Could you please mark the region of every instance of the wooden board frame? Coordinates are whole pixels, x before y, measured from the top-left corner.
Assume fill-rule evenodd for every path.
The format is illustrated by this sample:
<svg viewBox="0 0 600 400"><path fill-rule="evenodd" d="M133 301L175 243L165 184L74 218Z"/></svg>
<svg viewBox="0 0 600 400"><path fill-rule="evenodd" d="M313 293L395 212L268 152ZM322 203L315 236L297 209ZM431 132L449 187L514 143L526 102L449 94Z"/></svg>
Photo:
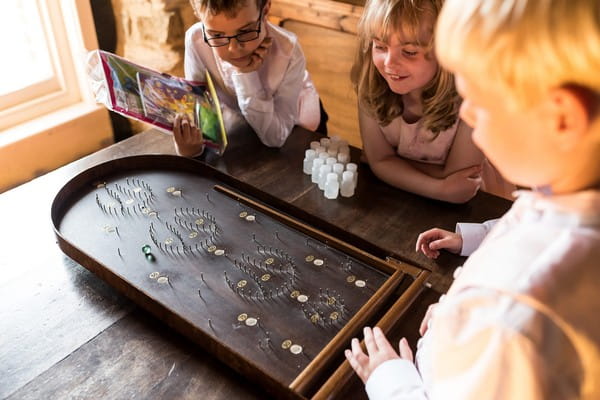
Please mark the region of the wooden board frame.
<svg viewBox="0 0 600 400"><path fill-rule="evenodd" d="M52 219L58 243L63 252L68 255L164 322L214 354L225 363L281 398L303 398L312 396L333 367L332 363L362 326L371 322L373 316L392 300L401 284L405 286L408 278L410 290L404 292L412 299L415 286L414 276L418 276L418 269L404 264L398 265L386 262L309 226L279 211L273 209L246 195L247 193L258 198L267 196L200 162L175 156L152 155L129 157L110 161L91 168L76 176L59 191L52 205ZM362 307L356 311L330 341L310 361L291 382L275 378L270 373L237 350L219 340L209 320L208 326L193 322L183 313L173 308L172 304L162 301L109 265L104 265L100 257L89 256L87 248L80 248L76 240L66 238L61 230L61 223L71 208L75 206L81 193L88 191L97 182L118 172L144 170L148 168L167 171L185 172L210 178L219 182L215 189L242 204L249 206L290 227L354 258L389 276ZM238 188L247 190L242 194Z"/></svg>
<svg viewBox="0 0 600 400"><path fill-rule="evenodd" d="M429 271L424 270L417 275L414 282L401 295L387 311L385 315L374 325L380 327L386 334L394 329L400 317L404 314L426 286L426 282L430 275ZM336 399L342 389L348 382L354 372L348 361L344 360L335 371L311 398L311 400L327 400ZM387 261L401 268L403 263L389 257ZM365 350L364 340L360 340L360 346Z"/></svg>

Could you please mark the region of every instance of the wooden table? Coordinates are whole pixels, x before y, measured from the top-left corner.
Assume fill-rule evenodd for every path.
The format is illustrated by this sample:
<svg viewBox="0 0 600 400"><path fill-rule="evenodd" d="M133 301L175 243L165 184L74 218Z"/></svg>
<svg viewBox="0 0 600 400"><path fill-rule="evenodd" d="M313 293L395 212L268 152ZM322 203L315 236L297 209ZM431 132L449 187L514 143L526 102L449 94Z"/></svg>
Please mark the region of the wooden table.
<svg viewBox="0 0 600 400"><path fill-rule="evenodd" d="M150 130L79 160L0 196L1 244L0 273L0 398L23 399L38 398L134 398L255 399L269 398L264 392L140 309L85 269L62 254L56 243L50 220L50 206L56 192L72 177L86 168L108 160L130 155L155 153L174 154L171 136ZM207 163L271 196L274 206L379 257L391 256L432 272L429 289L424 292L402 323L397 335L407 335L414 343L418 324L427 305L449 286L454 268L462 263L463 258L446 254L433 262L413 250L417 233L435 225L453 230L456 221L479 221L499 216L511 206L508 201L481 192L466 205L452 205L430 200L397 190L377 180L364 165L360 166L357 193L354 197L328 201L301 170L304 151L318 135L297 128L282 149L273 149L262 146L252 132L242 131L230 135L231 144L223 157L208 154L202 157ZM360 399L364 395L359 391L354 395ZM358 152L353 152L353 159L358 160Z"/></svg>

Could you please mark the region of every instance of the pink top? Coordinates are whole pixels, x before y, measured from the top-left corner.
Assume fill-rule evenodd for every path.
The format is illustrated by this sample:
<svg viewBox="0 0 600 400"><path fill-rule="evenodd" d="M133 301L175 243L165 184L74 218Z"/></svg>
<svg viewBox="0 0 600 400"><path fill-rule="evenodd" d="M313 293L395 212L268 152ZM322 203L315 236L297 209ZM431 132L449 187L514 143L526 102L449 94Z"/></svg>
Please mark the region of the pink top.
<svg viewBox="0 0 600 400"><path fill-rule="evenodd" d="M404 158L421 162L440 165L444 165L458 129L459 119L448 129L436 135L423 127L422 119L410 124L406 122L400 115L388 125L380 128L388 142L395 148L398 155Z"/></svg>

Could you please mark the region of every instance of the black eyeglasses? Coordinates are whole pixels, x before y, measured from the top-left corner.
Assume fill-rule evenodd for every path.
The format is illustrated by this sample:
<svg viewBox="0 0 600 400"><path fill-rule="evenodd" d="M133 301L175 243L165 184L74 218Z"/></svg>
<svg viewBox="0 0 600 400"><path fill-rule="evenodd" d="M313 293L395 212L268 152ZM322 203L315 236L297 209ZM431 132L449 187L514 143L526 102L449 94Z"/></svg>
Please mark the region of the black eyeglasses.
<svg viewBox="0 0 600 400"><path fill-rule="evenodd" d="M236 35L230 36L207 37L204 24L202 25L203 33L203 37L205 42L211 47L220 47L225 46L229 44L231 39L235 38L239 43L247 42L255 40L259 37L261 31L262 13L261 9L257 23L258 25L256 30L250 30L242 32Z"/></svg>

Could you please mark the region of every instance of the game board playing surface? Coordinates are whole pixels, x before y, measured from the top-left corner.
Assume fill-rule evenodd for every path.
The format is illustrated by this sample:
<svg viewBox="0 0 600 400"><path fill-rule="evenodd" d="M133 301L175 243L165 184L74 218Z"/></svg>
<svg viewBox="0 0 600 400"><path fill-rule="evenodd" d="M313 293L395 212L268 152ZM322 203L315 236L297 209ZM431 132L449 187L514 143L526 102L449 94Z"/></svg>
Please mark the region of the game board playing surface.
<svg viewBox="0 0 600 400"><path fill-rule="evenodd" d="M235 198L230 192L236 193L198 163L167 156L148 157L110 162L86 171L65 186L55 200L52 213L56 231L65 252L166 322L215 352L252 367L285 386L290 384L382 286L391 275L284 223L253 203Z"/></svg>

